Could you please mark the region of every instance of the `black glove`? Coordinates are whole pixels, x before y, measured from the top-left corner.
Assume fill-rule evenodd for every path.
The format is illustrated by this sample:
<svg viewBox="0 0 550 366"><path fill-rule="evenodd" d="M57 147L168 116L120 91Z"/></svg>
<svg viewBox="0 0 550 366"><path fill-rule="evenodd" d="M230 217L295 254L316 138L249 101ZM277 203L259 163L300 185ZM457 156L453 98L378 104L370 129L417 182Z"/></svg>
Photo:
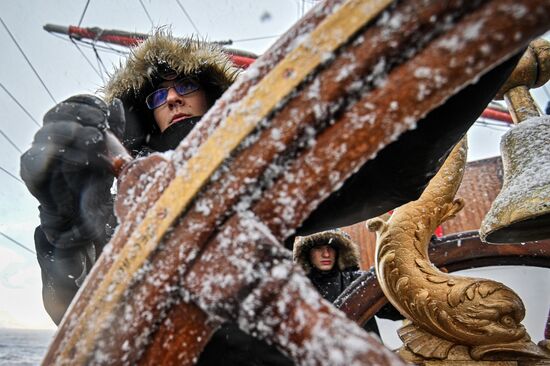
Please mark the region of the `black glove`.
<svg viewBox="0 0 550 366"><path fill-rule="evenodd" d="M99 98L89 95L76 95L60 103L44 115L44 125L35 135L32 147L21 156L21 176L30 191L40 202L40 216L42 229L51 244L59 248L67 248L88 244L90 240L102 239L105 235L105 225L112 213L110 189L113 182L113 177L105 160L106 150L104 130L108 128L120 138L124 130L124 114L121 102L117 100L109 106Z"/></svg>

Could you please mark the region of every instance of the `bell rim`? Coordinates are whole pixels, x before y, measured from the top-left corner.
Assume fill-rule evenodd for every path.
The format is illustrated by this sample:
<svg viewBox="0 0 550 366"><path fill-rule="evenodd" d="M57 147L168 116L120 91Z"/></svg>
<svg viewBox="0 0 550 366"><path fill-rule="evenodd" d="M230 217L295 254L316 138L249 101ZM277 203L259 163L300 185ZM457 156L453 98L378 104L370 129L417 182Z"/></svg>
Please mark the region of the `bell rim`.
<svg viewBox="0 0 550 366"><path fill-rule="evenodd" d="M480 236L483 241L489 244L520 244L548 239L550 238L550 212L546 212L541 214L535 215L519 220L515 220L507 224L492 228L491 230L480 230Z"/></svg>

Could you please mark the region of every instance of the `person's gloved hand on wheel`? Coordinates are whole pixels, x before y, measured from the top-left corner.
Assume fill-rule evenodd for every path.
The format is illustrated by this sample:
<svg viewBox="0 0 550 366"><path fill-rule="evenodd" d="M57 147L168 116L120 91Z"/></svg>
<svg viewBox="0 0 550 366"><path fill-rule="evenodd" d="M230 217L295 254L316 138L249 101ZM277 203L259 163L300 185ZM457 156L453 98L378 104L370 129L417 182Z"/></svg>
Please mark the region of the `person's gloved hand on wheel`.
<svg viewBox="0 0 550 366"><path fill-rule="evenodd" d="M97 97L90 95L76 95L60 103L44 115L44 126L36 133L31 148L21 156L21 176L30 191L40 202L40 216L42 229L51 244L58 248L69 248L103 235L104 231L105 202L110 202L110 188L113 182L113 177L104 158L106 154L105 130L109 129L120 138L124 129L124 115L122 104L117 100L110 106Z"/></svg>

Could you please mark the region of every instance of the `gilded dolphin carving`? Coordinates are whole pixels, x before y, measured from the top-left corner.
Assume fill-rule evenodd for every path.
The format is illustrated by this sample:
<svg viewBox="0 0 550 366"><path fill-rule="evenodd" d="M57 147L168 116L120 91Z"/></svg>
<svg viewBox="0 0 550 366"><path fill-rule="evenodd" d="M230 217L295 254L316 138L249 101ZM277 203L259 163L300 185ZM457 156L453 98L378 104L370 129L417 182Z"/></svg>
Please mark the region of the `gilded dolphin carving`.
<svg viewBox="0 0 550 366"><path fill-rule="evenodd" d="M452 275L442 272L431 263L428 254L428 246L434 230L443 222L453 217L464 205L463 200L454 198L462 179L466 161L467 145L464 139L454 149L438 173L431 181L419 199L397 208L387 221L381 218L371 219L367 224L371 231L377 231L376 269L381 286L389 301L406 317L411 320L418 330L414 338L425 338L423 343L417 347L423 356L445 358L454 345L469 346L471 358L478 359L488 352L499 350L515 351L526 348L526 344L533 345L522 323L525 313L523 302L516 293L503 284L492 280Z"/></svg>

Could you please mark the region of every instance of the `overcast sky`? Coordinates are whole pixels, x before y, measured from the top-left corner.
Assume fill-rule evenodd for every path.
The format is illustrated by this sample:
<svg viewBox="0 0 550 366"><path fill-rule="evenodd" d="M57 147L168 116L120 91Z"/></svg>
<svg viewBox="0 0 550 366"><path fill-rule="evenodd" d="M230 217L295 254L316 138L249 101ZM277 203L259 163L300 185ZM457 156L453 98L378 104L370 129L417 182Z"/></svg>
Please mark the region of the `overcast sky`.
<svg viewBox="0 0 550 366"><path fill-rule="evenodd" d="M0 12L3 23L0 28L0 40L2 47L2 57L0 71L0 108L2 115L0 122L0 240L0 327L54 328L42 307L40 275L34 252L33 230L38 223L37 202L27 191L19 178L19 155L28 148L44 113L58 102L76 93L94 93L103 83L103 66L110 70L113 63L117 63L120 55L112 50L104 50L102 43L98 45L99 61L90 45L75 46L68 38L47 33L41 28L48 23L66 26L80 24L84 26L148 33L153 26L171 25L174 35L183 36L197 33L211 41L235 40L233 47L261 54L313 4L314 0L203 0L199 1L179 0L64 0L2 0L0 4ZM471 160L498 155L498 141L505 128L480 126L470 137ZM549 94L540 88L534 94L541 105L545 105ZM23 244L28 250L21 248L17 244ZM264 38L255 41L250 38Z"/></svg>

